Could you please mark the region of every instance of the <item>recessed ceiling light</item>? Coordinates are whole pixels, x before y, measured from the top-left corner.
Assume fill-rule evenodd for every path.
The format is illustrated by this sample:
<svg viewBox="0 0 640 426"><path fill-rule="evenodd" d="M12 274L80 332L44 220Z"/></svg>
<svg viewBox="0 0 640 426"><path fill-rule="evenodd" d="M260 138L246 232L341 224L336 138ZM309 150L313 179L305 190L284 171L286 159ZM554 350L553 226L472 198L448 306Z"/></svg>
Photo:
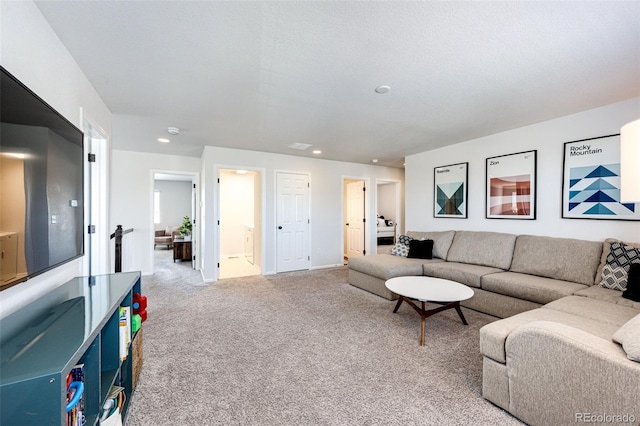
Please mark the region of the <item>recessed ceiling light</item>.
<svg viewBox="0 0 640 426"><path fill-rule="evenodd" d="M238 174L242 175L247 173L249 171L240 169L238 170L236 170L236 174Z"/></svg>
<svg viewBox="0 0 640 426"><path fill-rule="evenodd" d="M169 143L170 141L169 139L165 138L158 138L157 141L163 143Z"/></svg>
<svg viewBox="0 0 640 426"><path fill-rule="evenodd" d="M382 85L377 87L376 86L375 91L376 93L383 94L389 92L390 88L390 86L386 85Z"/></svg>
<svg viewBox="0 0 640 426"><path fill-rule="evenodd" d="M322 153L322 151L320 150L313 150L312 152L317 155Z"/></svg>
<svg viewBox="0 0 640 426"><path fill-rule="evenodd" d="M167 133L174 135L178 135L180 131L180 129L176 127L168 127L167 131L169 132Z"/></svg>
<svg viewBox="0 0 640 426"><path fill-rule="evenodd" d="M371 161L374 163L376 163L380 160L376 159L373 159Z"/></svg>

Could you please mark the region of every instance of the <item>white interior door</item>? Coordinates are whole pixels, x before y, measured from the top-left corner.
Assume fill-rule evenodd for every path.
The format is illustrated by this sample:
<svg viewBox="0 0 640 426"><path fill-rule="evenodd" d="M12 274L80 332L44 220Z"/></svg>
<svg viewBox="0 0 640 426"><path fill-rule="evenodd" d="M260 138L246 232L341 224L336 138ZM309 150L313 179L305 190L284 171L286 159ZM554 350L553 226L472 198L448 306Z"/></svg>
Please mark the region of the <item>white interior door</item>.
<svg viewBox="0 0 640 426"><path fill-rule="evenodd" d="M283 272L308 269L310 264L308 251L309 241L309 175L299 174L283 173L277 172L277 179L276 235L277 253L277 272Z"/></svg>
<svg viewBox="0 0 640 426"><path fill-rule="evenodd" d="M108 160L107 140L101 131L86 123L85 128L85 136L87 140L86 150L95 155L95 161L87 163L89 168L88 182L86 184L89 188L89 198L86 202L89 206L89 225L93 226L95 232L89 234L89 238L87 252L89 264L89 269L88 273L95 276L111 272L111 266L109 262L110 252L109 246L110 242L110 232L107 215L108 193Z"/></svg>
<svg viewBox="0 0 640 426"><path fill-rule="evenodd" d="M365 181L355 181L347 184L347 222L346 226L347 238L347 248L346 252L348 258L358 256L364 255L364 242L365 194Z"/></svg>

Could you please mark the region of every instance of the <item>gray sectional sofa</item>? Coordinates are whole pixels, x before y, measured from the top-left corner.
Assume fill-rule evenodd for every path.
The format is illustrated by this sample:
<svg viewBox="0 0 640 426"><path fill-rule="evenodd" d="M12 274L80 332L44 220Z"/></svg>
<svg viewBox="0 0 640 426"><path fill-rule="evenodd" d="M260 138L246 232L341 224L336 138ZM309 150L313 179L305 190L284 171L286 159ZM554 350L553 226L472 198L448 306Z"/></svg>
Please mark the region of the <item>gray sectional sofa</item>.
<svg viewBox="0 0 640 426"><path fill-rule="evenodd" d="M483 356L483 397L528 423L547 425L574 424L588 419L603 424L630 422L637 425L640 421L640 303L622 298L622 292L597 286L612 240L601 242L549 237L488 232L444 231L440 232L407 232L412 239L434 239L433 259L415 259L383 254L349 259L349 282L353 285L391 300L398 297L384 287L385 281L393 277L423 275L453 280L470 286L474 291L474 298L461 302L463 306L502 318L480 329L480 349Z"/></svg>

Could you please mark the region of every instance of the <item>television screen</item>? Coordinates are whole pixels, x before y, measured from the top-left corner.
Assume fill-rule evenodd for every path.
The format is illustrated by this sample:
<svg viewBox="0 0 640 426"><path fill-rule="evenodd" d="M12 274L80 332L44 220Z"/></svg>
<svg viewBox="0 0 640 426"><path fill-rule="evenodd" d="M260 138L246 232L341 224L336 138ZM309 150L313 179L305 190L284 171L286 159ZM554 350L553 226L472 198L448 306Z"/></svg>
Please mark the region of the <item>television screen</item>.
<svg viewBox="0 0 640 426"><path fill-rule="evenodd" d="M84 204L83 195L83 133L0 66L0 243L1 247L0 290L11 286L83 255Z"/></svg>

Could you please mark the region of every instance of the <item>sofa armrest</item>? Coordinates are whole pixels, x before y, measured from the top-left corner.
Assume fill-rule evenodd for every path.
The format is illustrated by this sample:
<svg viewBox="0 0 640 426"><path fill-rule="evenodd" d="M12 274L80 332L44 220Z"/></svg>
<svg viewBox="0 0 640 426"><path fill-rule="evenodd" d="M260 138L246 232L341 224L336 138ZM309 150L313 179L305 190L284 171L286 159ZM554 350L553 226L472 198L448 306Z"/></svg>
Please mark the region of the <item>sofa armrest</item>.
<svg viewBox="0 0 640 426"><path fill-rule="evenodd" d="M506 339L507 368L509 379L509 411L523 421L533 424L574 424L592 416L604 415L611 416L613 420L605 423L615 423L623 421L621 416L633 417L633 423L640 420L640 373L640 363L628 360L620 345L567 325L549 321L535 321L517 328Z"/></svg>
<svg viewBox="0 0 640 426"><path fill-rule="evenodd" d="M165 236L165 230L155 230L155 234L154 237L160 237Z"/></svg>

